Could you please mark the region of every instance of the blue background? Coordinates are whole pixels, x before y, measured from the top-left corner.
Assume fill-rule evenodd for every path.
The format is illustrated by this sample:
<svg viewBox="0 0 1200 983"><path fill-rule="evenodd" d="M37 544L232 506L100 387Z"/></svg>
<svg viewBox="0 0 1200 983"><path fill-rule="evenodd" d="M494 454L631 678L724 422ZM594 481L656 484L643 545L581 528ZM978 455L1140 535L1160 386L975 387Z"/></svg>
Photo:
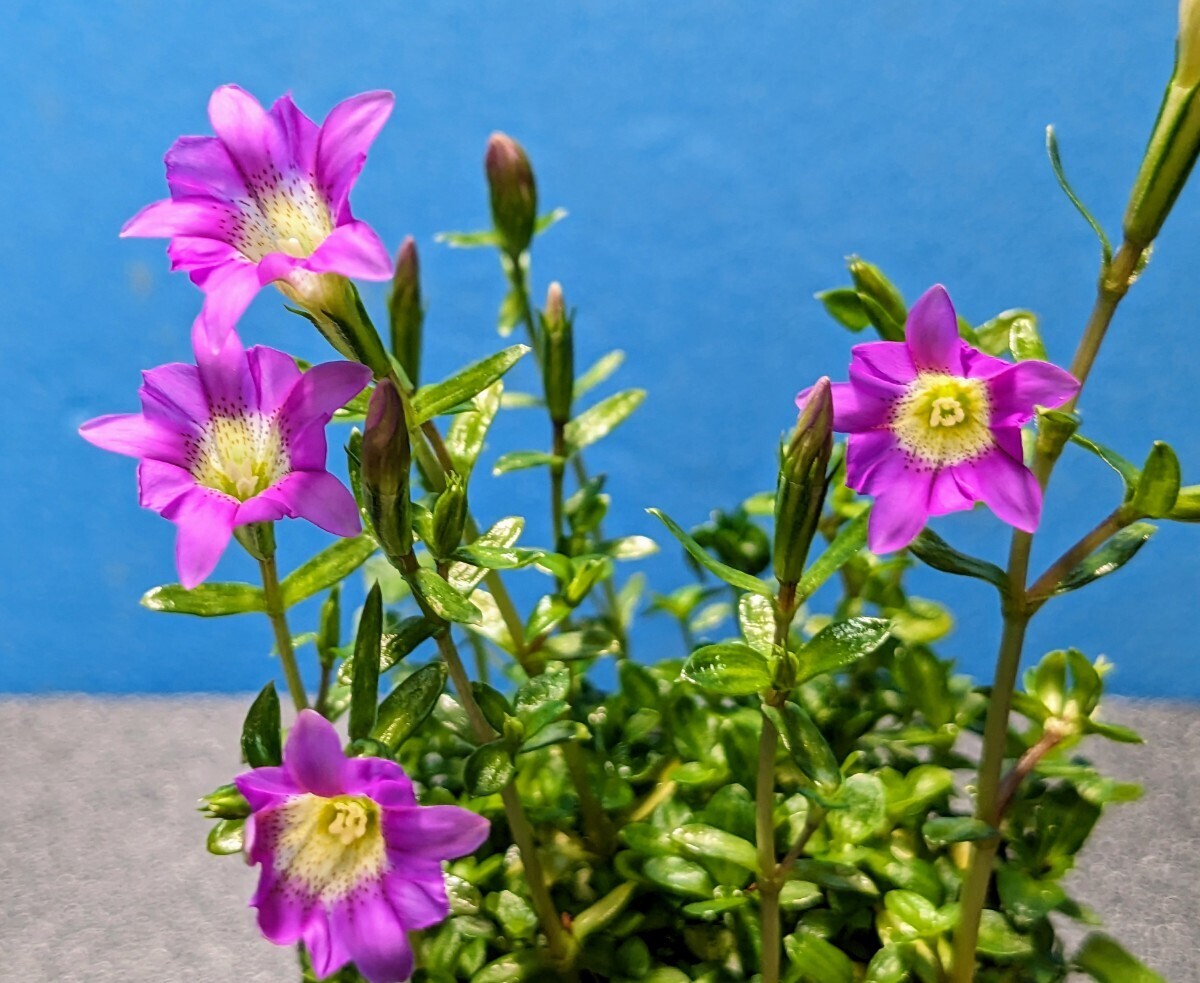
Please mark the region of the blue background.
<svg viewBox="0 0 1200 983"><path fill-rule="evenodd" d="M136 602L146 587L173 580L171 525L136 506L132 462L85 445L74 430L98 413L134 410L139 369L190 357L186 338L201 297L182 275L168 274L163 241L117 241L117 229L142 204L166 195L160 156L179 133L209 133L204 107L214 86L236 80L266 103L287 89L317 121L339 100L367 88L393 88L398 104L353 195L355 210L394 247L411 232L422 249L429 379L498 347L493 318L503 291L494 253L452 251L433 242L435 232L487 224L481 153L491 130L512 132L532 153L544 206L567 205L572 216L539 241L533 265L538 294L556 277L577 309L579 364L619 345L630 357L615 383L649 388L644 409L588 457L591 468L612 473L611 533L662 533L643 507L660 505L687 526L772 484L776 439L793 418L792 395L820 374L843 375L850 338L827 318L811 294L844 283L843 257L854 251L880 264L911 298L940 280L973 323L1016 305L1039 311L1051 357L1067 362L1092 300L1098 253L1094 238L1057 189L1043 151L1043 126L1057 124L1067 168L1078 190L1114 233L1170 68L1177 6L1169 0L1134 6L1115 0L1047 0L820 3L357 3L152 3L8 3L0 53L5 138L0 148L7 234L0 237L0 374L11 422L3 429L0 537L5 553L0 632L0 690L130 692L255 689L275 670L264 619L191 620L147 613ZM1149 271L1122 309L1085 398L1086 431L1140 461L1153 438L1172 441L1192 482L1200 481L1200 432L1195 415L1200 196L1189 190L1168 223ZM1029 653L1069 644L1116 660L1115 689L1130 694L1200 697L1194 610L1200 585L1200 529L1166 527L1126 571L1049 607L1033 624ZM1113 507L1119 487L1103 465L1074 452L1055 476L1034 563L1041 567ZM998 623L989 587L918 571L917 593L954 602L960 625L942 649L975 673L989 673ZM484 468L473 502L485 522L517 509L533 515L527 541L545 541L544 473L488 478ZM241 324L244 338L326 359L322 341L265 290ZM962 548L1002 560L1007 533L988 512L937 519L935 528ZM529 412L502 416L487 453L546 444L545 420ZM678 654L674 626L650 618L635 637L640 658ZM684 582L678 551L672 545L644 565L658 591ZM326 540L299 522L281 528L285 567ZM252 568L231 549L216 576L249 579ZM530 572L517 579L526 605L543 581ZM534 388L532 365L519 366L510 385ZM367 301L380 311L382 289L368 290Z"/></svg>

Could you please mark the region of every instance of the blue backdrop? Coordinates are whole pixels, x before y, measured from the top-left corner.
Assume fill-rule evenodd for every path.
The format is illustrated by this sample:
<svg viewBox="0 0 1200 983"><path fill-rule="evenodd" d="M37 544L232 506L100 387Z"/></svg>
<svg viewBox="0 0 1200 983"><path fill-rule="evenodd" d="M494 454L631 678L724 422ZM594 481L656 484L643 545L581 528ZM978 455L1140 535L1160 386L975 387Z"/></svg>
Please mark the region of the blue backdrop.
<svg viewBox="0 0 1200 983"><path fill-rule="evenodd" d="M1171 62L1176 3L1020 0L986 5L949 0L773 3L353 3L262 2L8 4L0 52L6 135L0 153L8 234L0 238L0 373L11 419L3 434L0 534L6 557L0 632L0 690L130 692L253 689L275 670L263 619L188 620L147 613L136 604L143 589L173 579L171 525L136 506L132 462L88 447L74 433L81 421L104 412L134 410L139 368L188 358L187 336L200 296L182 275L169 275L162 241L117 241L120 223L165 190L160 156L179 133L209 133L204 106L215 85L235 80L267 102L286 90L318 121L336 101L366 88L391 87L398 102L354 194L355 209L394 246L411 232L422 250L429 378L497 347L493 320L502 289L494 255L435 246L434 232L487 224L480 158L489 132L503 128L526 144L538 170L543 204L568 206L572 216L540 241L533 268L539 294L556 277L577 309L580 363L618 345L630 355L618 381L651 391L639 415L591 454L591 467L614 474L612 532L661 534L643 507L660 505L687 525L772 484L776 437L793 419L792 395L818 375L844 373L848 341L811 296L844 281L842 257L854 251L882 265L912 298L934 281L946 283L964 316L977 322L1014 305L1038 310L1052 358L1067 361L1091 302L1099 251L1091 234L1058 191L1042 150L1044 125L1057 124L1067 167L1080 193L1115 231ZM1195 415L1200 195L1185 193L1103 351L1085 403L1086 430L1140 460L1152 438L1170 439L1185 463L1185 480L1200 481L1200 432ZM1070 644L1116 660L1115 689L1132 694L1200 696L1193 609L1200 584L1200 529L1166 527L1129 569L1046 610L1034 623L1029 652ZM1055 477L1035 566L1046 562L1111 508L1118 487L1102 465L1075 453ZM989 587L919 572L918 592L937 599L956 594L959 627L943 648L976 674L989 671L998 621ZM324 359L322 341L265 290L242 323L244 337ZM535 473L478 481L474 507L485 520L501 515L512 495L534 516L529 541L544 541L544 476ZM1000 559L1007 536L997 520L983 511L937 520L935 528L963 548ZM501 419L488 453L545 444L544 421L515 412ZM657 658L677 651L673 626L649 620L635 638L639 655ZM678 551L670 545L644 566L659 591L683 582ZM285 565L324 542L320 534L295 522L281 530ZM250 567L231 550L217 576L250 577ZM518 367L514 386L533 387L531 366ZM539 586L533 572L522 578L525 599Z"/></svg>

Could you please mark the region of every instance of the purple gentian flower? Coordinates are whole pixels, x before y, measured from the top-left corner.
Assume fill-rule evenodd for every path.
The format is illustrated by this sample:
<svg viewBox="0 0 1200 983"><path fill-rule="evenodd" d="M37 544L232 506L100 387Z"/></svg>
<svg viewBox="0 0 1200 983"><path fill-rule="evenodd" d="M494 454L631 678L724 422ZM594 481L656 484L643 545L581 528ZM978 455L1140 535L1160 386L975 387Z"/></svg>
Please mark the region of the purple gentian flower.
<svg viewBox="0 0 1200 983"><path fill-rule="evenodd" d="M213 346L218 348L262 285L274 281L294 302L320 310L324 297L345 283L335 276L383 281L392 276L389 252L371 228L351 215L348 197L372 143L391 112L395 96L385 91L364 92L335 106L320 127L300 111L286 94L265 111L253 96L233 84L215 89L208 106L215 137L182 136L164 156L170 197L147 206L125 224L121 236L168 237L172 269L185 270L206 295L201 317Z"/></svg>
<svg viewBox="0 0 1200 983"><path fill-rule="evenodd" d="M978 500L986 503L1001 520L1028 533L1037 529L1042 505L1041 487L1024 463L1020 426L1034 417L1036 404L1052 409L1072 398L1080 387L1075 377L1051 363L1033 360L1012 364L984 354L960 339L956 314L945 288L936 284L915 303L908 316L905 342L876 342L853 346L849 382L833 384L835 430L849 434L845 481L851 489L876 497L867 532L870 550L883 554L909 545L930 517L971 508ZM803 405L807 390L796 401Z"/></svg>
<svg viewBox="0 0 1200 983"><path fill-rule="evenodd" d="M434 925L447 918L449 908L441 862L471 853L488 837L489 821L457 805L419 806L408 778L398 764L381 758L344 758L334 726L312 710L302 710L287 739L282 767L259 767L234 779L253 811L246 828L249 861L261 864L260 882L250 905L257 907L259 926L267 940L286 946L303 940L318 976L323 978L350 961L370 983L396 983L410 978L414 957L405 933Z"/></svg>
<svg viewBox="0 0 1200 983"><path fill-rule="evenodd" d="M104 416L85 423L78 431L86 440L102 448L138 458L139 503L178 525L176 557L181 584L190 589L209 576L227 545L234 526L301 516L337 536L355 536L361 529L356 503L346 487L326 470L326 427L334 411L362 390L371 378L370 369L352 362L320 364L302 373L290 355L261 345L244 350L236 332L229 332L219 350L212 350L198 325L192 333L197 364L167 364L144 372L140 391L142 413Z"/></svg>

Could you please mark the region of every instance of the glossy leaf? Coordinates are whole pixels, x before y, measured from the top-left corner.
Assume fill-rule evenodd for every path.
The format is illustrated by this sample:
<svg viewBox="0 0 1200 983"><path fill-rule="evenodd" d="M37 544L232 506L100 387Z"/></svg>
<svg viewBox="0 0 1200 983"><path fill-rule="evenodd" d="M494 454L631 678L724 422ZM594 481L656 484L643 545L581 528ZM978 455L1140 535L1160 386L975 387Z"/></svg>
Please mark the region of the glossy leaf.
<svg viewBox="0 0 1200 983"><path fill-rule="evenodd" d="M1124 485L1126 500L1134 494L1141 474L1134 465L1118 453L1077 433L1070 438L1073 442L1089 451L1101 459L1119 475Z"/></svg>
<svg viewBox="0 0 1200 983"><path fill-rule="evenodd" d="M658 544L649 537L640 535L632 535L602 542L597 547L597 551L615 560L624 561L637 560L657 553L659 549Z"/></svg>
<svg viewBox="0 0 1200 983"><path fill-rule="evenodd" d="M876 951L867 967L863 983L903 983L910 979L908 967L899 945L889 944Z"/></svg>
<svg viewBox="0 0 1200 983"><path fill-rule="evenodd" d="M517 542L524 528L525 520L517 515L500 519L471 543L471 547L498 548L510 548ZM469 596L486 575L487 571L471 563L463 562L455 562L450 565L447 574L447 579L451 586L465 596Z"/></svg>
<svg viewBox="0 0 1200 983"><path fill-rule="evenodd" d="M370 734L372 738L390 747L393 753L405 742L430 715L443 692L447 675L446 667L440 660L423 666L401 681L379 706L375 725Z"/></svg>
<svg viewBox="0 0 1200 983"><path fill-rule="evenodd" d="M443 381L422 387L411 399L412 416L408 423L411 429L471 399L497 381L531 349L524 345L514 345L474 363Z"/></svg>
<svg viewBox="0 0 1200 983"><path fill-rule="evenodd" d="M1055 132L1053 126L1046 126L1046 141L1047 151L1053 171L1061 189L1095 233L1101 245L1104 266L1108 267L1112 257L1112 246L1103 228L1087 208L1075 192L1066 177L1062 164Z"/></svg>
<svg viewBox="0 0 1200 983"><path fill-rule="evenodd" d="M422 568L415 572L411 581L414 588L437 616L449 622L476 625L482 622L482 614L476 605L444 580L433 570Z"/></svg>
<svg viewBox="0 0 1200 983"><path fill-rule="evenodd" d="M241 736L242 757L251 768L277 766L282 763L282 730L280 706L274 682L268 682L254 700L244 720Z"/></svg>
<svg viewBox="0 0 1200 983"><path fill-rule="evenodd" d="M470 232L464 232L450 231L438 233L434 237L436 242L443 243L453 248L476 248L496 246L500 243L496 232L490 229Z"/></svg>
<svg viewBox="0 0 1200 983"><path fill-rule="evenodd" d="M589 935L606 928L625 910L637 891L637 884L631 880L620 884L575 916L572 925L572 933L576 941L582 943Z"/></svg>
<svg viewBox="0 0 1200 983"><path fill-rule="evenodd" d="M889 623L886 619L861 617L833 623L821 630L799 650L799 683L823 674L843 669L872 652L889 636Z"/></svg>
<svg viewBox="0 0 1200 983"><path fill-rule="evenodd" d="M482 450L488 432L502 402L504 391L503 381L498 380L472 398L470 410L455 414L445 436L446 449L456 472L465 478L469 477Z"/></svg>
<svg viewBox="0 0 1200 983"><path fill-rule="evenodd" d="M1032 941L1014 930L1002 913L989 909L984 909L980 922L977 946L978 951L999 960L1016 960L1029 956L1033 951Z"/></svg>
<svg viewBox="0 0 1200 983"><path fill-rule="evenodd" d="M1020 326L1022 321L1033 321L1036 330L1037 317L1033 312L1023 309L1011 309L1003 312L974 329L976 346L990 355L999 356L1011 350L1011 342L1015 332L1024 333L1024 329Z"/></svg>
<svg viewBox="0 0 1200 983"><path fill-rule="evenodd" d="M931 847L938 848L952 843L981 841L989 839L996 835L996 830L983 821L964 816L944 816L929 820L922 826L922 834Z"/></svg>
<svg viewBox="0 0 1200 983"><path fill-rule="evenodd" d="M504 454L498 459L493 467L493 475L500 475L509 472L550 465L563 463L565 459L549 453L538 451L512 451Z"/></svg>
<svg viewBox="0 0 1200 983"><path fill-rule="evenodd" d="M815 293L814 298L821 302L827 312L840 324L851 331L858 332L869 326L871 322L855 288L845 287Z"/></svg>
<svg viewBox="0 0 1200 983"><path fill-rule="evenodd" d="M1191 523L1200 522L1200 484L1181 488L1174 507L1167 517L1172 520Z"/></svg>
<svg viewBox="0 0 1200 983"><path fill-rule="evenodd" d="M726 565L715 559L667 515L659 509L651 508L646 511L658 518L684 547L690 556L701 566L725 582L737 588L769 598L775 596L772 588L762 580ZM865 523L863 530L865 544Z"/></svg>
<svg viewBox="0 0 1200 983"><path fill-rule="evenodd" d="M1155 441L1143 466L1130 506L1138 515L1153 518L1166 518L1175 507L1181 484L1181 467L1177 456L1169 445L1160 441Z"/></svg>
<svg viewBox="0 0 1200 983"><path fill-rule="evenodd" d="M375 725L378 700L378 688L382 633L382 598L380 589L377 583L368 592L359 621L355 646L348 733L351 741L369 737Z"/></svg>
<svg viewBox="0 0 1200 983"><path fill-rule="evenodd" d="M1093 933L1087 936L1073 960L1074 965L1100 983L1166 983L1164 978L1141 963L1112 938L1102 933Z"/></svg>
<svg viewBox="0 0 1200 983"><path fill-rule="evenodd" d="M675 856L657 856L647 860L643 867L643 873L646 878L669 893L692 898L711 899L714 886L712 879L704 867L694 862Z"/></svg>
<svg viewBox="0 0 1200 983"><path fill-rule="evenodd" d="M737 696L753 694L770 686L772 679L771 668L765 657L754 649L740 643L719 643L697 649L689 656L682 669L682 677L708 690L723 695Z"/></svg>
<svg viewBox="0 0 1200 983"><path fill-rule="evenodd" d="M284 607L288 608L339 583L363 564L376 550L375 541L366 533L353 538L340 540L328 547L285 577L280 584Z"/></svg>
<svg viewBox="0 0 1200 983"><path fill-rule="evenodd" d="M796 703L789 701L779 708L764 704L763 712L775 727L783 744L797 765L806 776L820 787L829 790L835 789L841 784L842 778L836 757L828 743L811 717Z"/></svg>
<svg viewBox="0 0 1200 983"><path fill-rule="evenodd" d="M790 872L791 876L837 891L848 891L869 896L878 896L879 892L878 888L869 876L850 864L808 859L800 859L795 862Z"/></svg>
<svg viewBox="0 0 1200 983"><path fill-rule="evenodd" d="M983 580L991 583L1002 590L1007 590L1007 579L1003 570L994 564L962 553L956 550L930 529L925 528L909 546L911 552L929 566L941 571Z"/></svg>
<svg viewBox="0 0 1200 983"><path fill-rule="evenodd" d="M1132 559L1157 530L1155 526L1144 522L1136 522L1118 532L1068 573L1054 590L1053 594L1061 594L1078 589L1119 569Z"/></svg>
<svg viewBox="0 0 1200 983"><path fill-rule="evenodd" d="M613 350L600 358L575 380L573 394L575 399L579 399L588 392L608 379L623 363L625 359L625 352L621 350Z"/></svg>
<svg viewBox="0 0 1200 983"><path fill-rule="evenodd" d="M844 781L833 801L838 808L830 810L827 821L836 836L841 840L855 844L861 843L881 829L886 818L885 792L878 776L870 774L854 774Z"/></svg>
<svg viewBox="0 0 1200 983"><path fill-rule="evenodd" d="M1010 327L1009 347L1017 362L1029 360L1049 361L1048 355L1040 334L1036 315L1013 318Z"/></svg>
<svg viewBox="0 0 1200 983"><path fill-rule="evenodd" d="M725 897L715 898L710 900L693 902L684 906L682 910L685 914L707 920L712 920L727 912L747 906L750 902L749 896L745 894L738 894Z"/></svg>
<svg viewBox="0 0 1200 983"><path fill-rule="evenodd" d="M904 924L912 929L914 937L929 938L942 934L952 928L955 923L954 909L942 910L920 894L907 890L896 890L885 893L884 904L887 911Z"/></svg>
<svg viewBox="0 0 1200 983"><path fill-rule="evenodd" d="M869 511L864 512L842 525L835 537L803 574L797 587L797 596L802 600L809 597L832 576L836 573L866 545L867 527Z"/></svg>
<svg viewBox="0 0 1200 983"><path fill-rule="evenodd" d="M265 597L261 589L250 584L236 583L203 583L189 590L177 584L159 586L147 591L141 599L141 604L149 610L170 613L189 614L204 617L213 617L244 613L264 612L266 608Z"/></svg>
<svg viewBox="0 0 1200 983"><path fill-rule="evenodd" d="M580 722L571 720L559 720L538 728L534 733L523 742L520 748L520 754L561 743L586 740L591 736L588 728Z"/></svg>
<svg viewBox="0 0 1200 983"><path fill-rule="evenodd" d="M469 795L476 796L485 796L500 792L512 779L515 773L515 766L511 755L503 741L494 741L477 748L468 758L464 767L464 784Z"/></svg>
<svg viewBox="0 0 1200 983"><path fill-rule="evenodd" d="M612 395L584 411L566 424L564 434L567 444L574 452L593 444L608 434L633 413L642 403L646 394L642 389L630 389Z"/></svg>
<svg viewBox="0 0 1200 983"><path fill-rule="evenodd" d="M770 600L757 594L743 594L738 603L738 621L745 641L752 648L766 655L772 653L776 628L774 607Z"/></svg>
<svg viewBox="0 0 1200 983"><path fill-rule="evenodd" d="M244 845L244 838L245 818L218 820L210 829L207 839L207 850L214 855L230 855L242 852Z"/></svg>
<svg viewBox="0 0 1200 983"><path fill-rule="evenodd" d="M853 964L848 956L833 944L811 932L801 929L785 938L784 945L793 969L799 975L792 977L808 983L854 983L855 977Z"/></svg>
<svg viewBox="0 0 1200 983"><path fill-rule="evenodd" d="M390 669L404 659L422 643L435 633L437 626L422 615L406 617L396 626L394 631L384 633L382 637L379 670L380 674ZM339 683L349 684L353 677L354 658L352 656L344 661L338 670L337 678Z"/></svg>
<svg viewBox="0 0 1200 983"><path fill-rule="evenodd" d="M708 858L728 861L750 871L757 870L756 850L754 844L743 838L714 827L699 823L688 823L671 831L670 837L689 856L702 860Z"/></svg>

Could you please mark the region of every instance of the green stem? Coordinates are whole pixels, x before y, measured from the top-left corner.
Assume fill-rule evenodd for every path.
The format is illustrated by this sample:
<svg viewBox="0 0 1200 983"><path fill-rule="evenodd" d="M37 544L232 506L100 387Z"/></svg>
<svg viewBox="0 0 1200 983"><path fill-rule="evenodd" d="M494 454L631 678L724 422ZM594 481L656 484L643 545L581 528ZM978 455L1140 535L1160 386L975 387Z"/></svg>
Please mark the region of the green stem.
<svg viewBox="0 0 1200 983"><path fill-rule="evenodd" d="M976 817L997 829L1002 818L1000 785L1013 693L1027 626L1039 603L1034 591L1026 590L1033 535L1014 530L1010 548L1004 624L985 728L983 750L976 796ZM1081 385L1074 398L1061 408L1074 411L1115 313L1132 284L1147 246L1123 241L1111 262L1102 266L1095 302L1069 369ZM960 898L960 918L954 937L950 983L971 983L975 973L975 956L980 920L989 889L994 859L999 846L998 836L974 845ZM1031 467L1044 492L1057 459L1039 452L1034 457ZM1107 520L1093 531L1097 536L1106 526ZM1040 589L1044 576L1034 587Z"/></svg>
<svg viewBox="0 0 1200 983"><path fill-rule="evenodd" d="M272 551L266 558L258 557L266 604L267 614L271 622L279 655L291 697L297 711L307 709L309 704L296 659L282 598L275 555Z"/></svg>
<svg viewBox="0 0 1200 983"><path fill-rule="evenodd" d="M564 463L557 459L550 467L552 532L555 551L564 552L565 543L563 515L564 509ZM565 457L566 448L563 423L552 420L552 454L557 458Z"/></svg>

